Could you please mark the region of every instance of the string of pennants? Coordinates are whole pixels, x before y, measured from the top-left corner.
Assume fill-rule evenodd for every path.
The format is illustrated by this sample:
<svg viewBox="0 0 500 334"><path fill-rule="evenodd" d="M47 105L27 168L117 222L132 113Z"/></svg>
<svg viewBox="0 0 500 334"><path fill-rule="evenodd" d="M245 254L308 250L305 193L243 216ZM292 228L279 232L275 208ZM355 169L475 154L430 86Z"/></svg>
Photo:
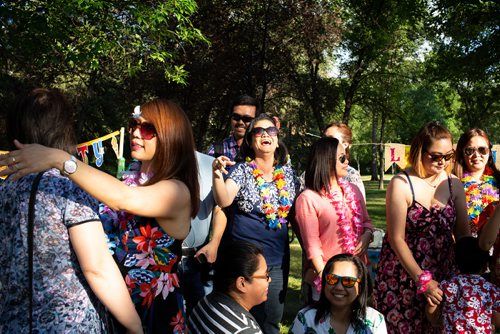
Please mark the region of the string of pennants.
<svg viewBox="0 0 500 334"><path fill-rule="evenodd" d="M120 174L124 169L125 165L125 161L123 157L124 131L124 127L119 130L113 132L106 135L77 145L77 152L78 156L84 163L89 164L89 153L93 154L93 158L95 158L95 164L97 167L101 167L104 161L104 154L103 141L111 140L111 146L115 154L118 161L118 170L117 174ZM9 152L0 150L0 154L5 154ZM117 138L119 135L119 141Z"/></svg>
<svg viewBox="0 0 500 334"><path fill-rule="evenodd" d="M115 131L102 137L86 142L77 145L77 151L78 155L82 161L88 164L89 162L89 153L91 149L97 167L101 167L104 161L104 151L102 143L103 141L111 139L111 145L118 161L118 169L117 176L125 169L125 159L123 158L124 128L122 128L118 131ZM409 166L408 160L410 148L410 145L408 145L397 143L384 143L384 157L385 163L384 167L386 171L394 164L403 169ZM492 157L498 169L500 169L500 161L497 157L500 150L500 145L493 145L491 152ZM0 150L0 154L5 154L9 152ZM120 136L118 141L117 136Z"/></svg>

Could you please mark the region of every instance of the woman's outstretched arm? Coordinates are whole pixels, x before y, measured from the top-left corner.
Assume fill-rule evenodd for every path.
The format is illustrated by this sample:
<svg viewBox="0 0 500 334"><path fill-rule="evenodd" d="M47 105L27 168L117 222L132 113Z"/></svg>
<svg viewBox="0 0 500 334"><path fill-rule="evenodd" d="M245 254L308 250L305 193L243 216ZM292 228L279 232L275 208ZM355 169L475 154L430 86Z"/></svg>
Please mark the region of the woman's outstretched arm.
<svg viewBox="0 0 500 334"><path fill-rule="evenodd" d="M112 209L126 211L136 215L156 218L158 222L166 232L179 239L183 239L188 234L190 217L190 196L187 186L179 180L164 180L148 186L140 187L129 187L114 177L82 162L77 160L77 170L68 177L92 196ZM12 174L11 178L18 179L28 174L42 171L52 168L63 169L64 162L70 159L71 155L65 151L36 144L30 144L24 145L16 141L15 143L19 150L13 151L5 155L0 156L0 165L8 166L10 167L0 172L0 175ZM170 227L168 223L174 221L184 222Z"/></svg>

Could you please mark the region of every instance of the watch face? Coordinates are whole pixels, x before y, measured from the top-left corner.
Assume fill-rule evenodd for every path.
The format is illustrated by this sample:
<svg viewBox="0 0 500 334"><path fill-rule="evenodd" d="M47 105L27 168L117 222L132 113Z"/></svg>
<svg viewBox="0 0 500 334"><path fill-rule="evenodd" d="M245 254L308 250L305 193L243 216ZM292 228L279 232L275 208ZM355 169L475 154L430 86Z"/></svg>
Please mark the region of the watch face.
<svg viewBox="0 0 500 334"><path fill-rule="evenodd" d="M71 174L75 172L77 168L77 166L76 162L72 160L67 160L64 165L64 169L67 174Z"/></svg>

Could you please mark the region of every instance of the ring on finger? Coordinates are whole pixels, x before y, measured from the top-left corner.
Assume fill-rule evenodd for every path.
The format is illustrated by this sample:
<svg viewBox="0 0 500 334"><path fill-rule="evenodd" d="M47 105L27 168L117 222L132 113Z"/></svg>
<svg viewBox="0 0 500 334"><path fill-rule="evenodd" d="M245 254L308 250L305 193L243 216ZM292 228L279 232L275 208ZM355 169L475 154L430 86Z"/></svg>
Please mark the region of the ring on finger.
<svg viewBox="0 0 500 334"><path fill-rule="evenodd" d="M15 157L12 157L12 163L15 164L16 162L16 161Z"/></svg>

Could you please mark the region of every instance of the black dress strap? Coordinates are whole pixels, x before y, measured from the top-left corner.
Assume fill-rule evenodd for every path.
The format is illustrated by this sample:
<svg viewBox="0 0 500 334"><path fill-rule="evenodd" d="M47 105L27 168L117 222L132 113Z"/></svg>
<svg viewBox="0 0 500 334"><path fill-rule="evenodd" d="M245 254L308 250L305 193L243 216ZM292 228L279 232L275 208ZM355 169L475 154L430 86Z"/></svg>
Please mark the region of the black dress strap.
<svg viewBox="0 0 500 334"><path fill-rule="evenodd" d="M452 181L452 177L450 176L448 176L448 181L450 193L451 196L453 196L453 192Z"/></svg>
<svg viewBox="0 0 500 334"><path fill-rule="evenodd" d="M404 170L403 171L404 175L405 174L407 178L411 189L413 202L412 203L416 202L415 201L415 194L413 186L410 178L408 173Z"/></svg>

